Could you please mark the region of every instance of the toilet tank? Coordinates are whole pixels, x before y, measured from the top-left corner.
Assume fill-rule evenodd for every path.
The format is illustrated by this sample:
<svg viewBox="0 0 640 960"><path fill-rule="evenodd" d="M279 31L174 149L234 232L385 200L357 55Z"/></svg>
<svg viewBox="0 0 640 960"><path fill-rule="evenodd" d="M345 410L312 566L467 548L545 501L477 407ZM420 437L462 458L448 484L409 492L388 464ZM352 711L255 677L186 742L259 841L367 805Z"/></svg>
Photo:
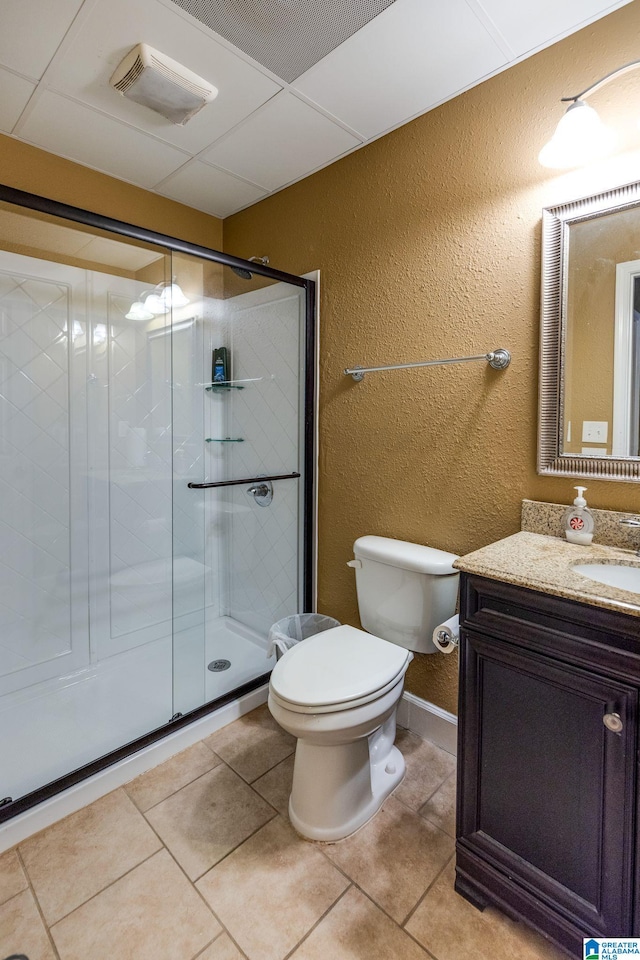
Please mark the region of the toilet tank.
<svg viewBox="0 0 640 960"><path fill-rule="evenodd" d="M432 640L434 627L455 614L458 589L459 575L452 565L458 555L425 546L378 536L362 536L354 544L356 583L360 620L363 627L367 632L419 653L436 653Z"/></svg>

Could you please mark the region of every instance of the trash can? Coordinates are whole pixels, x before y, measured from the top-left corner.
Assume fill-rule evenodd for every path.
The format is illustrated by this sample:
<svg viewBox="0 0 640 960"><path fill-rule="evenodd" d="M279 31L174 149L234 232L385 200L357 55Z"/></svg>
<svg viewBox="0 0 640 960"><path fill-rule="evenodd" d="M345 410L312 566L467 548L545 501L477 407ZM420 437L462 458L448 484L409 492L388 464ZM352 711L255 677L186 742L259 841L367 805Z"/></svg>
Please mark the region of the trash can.
<svg viewBox="0 0 640 960"><path fill-rule="evenodd" d="M340 625L339 621L331 617L315 613L301 613L284 617L271 626L268 637L268 644L267 657L272 657L274 653L278 659L290 648L299 642L324 631Z"/></svg>

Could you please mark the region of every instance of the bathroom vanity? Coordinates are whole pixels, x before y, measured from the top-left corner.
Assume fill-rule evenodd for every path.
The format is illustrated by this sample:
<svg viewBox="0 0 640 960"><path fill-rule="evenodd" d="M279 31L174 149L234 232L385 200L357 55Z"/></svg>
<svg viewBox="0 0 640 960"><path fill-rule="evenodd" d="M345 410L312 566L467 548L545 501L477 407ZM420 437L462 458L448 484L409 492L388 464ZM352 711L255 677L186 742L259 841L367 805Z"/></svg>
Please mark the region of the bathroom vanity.
<svg viewBox="0 0 640 960"><path fill-rule="evenodd" d="M531 924L573 956L582 957L582 938L640 936L640 852L638 848L638 708L640 689L640 594L595 582L572 569L579 562L633 565L632 553L605 547L577 547L552 537L521 533L461 559L460 672L456 890L479 908L494 904L511 916Z"/></svg>

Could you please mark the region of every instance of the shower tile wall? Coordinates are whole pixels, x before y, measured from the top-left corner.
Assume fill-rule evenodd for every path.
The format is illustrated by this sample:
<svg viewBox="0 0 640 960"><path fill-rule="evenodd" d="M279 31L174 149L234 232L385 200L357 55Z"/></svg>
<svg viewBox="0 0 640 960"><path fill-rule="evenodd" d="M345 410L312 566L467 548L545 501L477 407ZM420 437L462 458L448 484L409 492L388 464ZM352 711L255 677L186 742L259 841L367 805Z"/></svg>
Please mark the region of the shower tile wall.
<svg viewBox="0 0 640 960"><path fill-rule="evenodd" d="M103 584L98 584L96 604L102 607L102 655L108 655L152 641L171 638L173 626L180 631L195 620L202 622L206 573L203 561L202 515L186 482L202 475L203 398L201 385L203 345L199 308L172 325L169 313L149 323L134 323L124 318L132 300L107 292L108 341L95 365L108 410L98 418L108 433L95 457L107 456L97 473L95 502L104 508L95 525L104 528L106 537L97 537L96 552L101 550L108 574ZM94 307L99 298L94 288Z"/></svg>
<svg viewBox="0 0 640 960"><path fill-rule="evenodd" d="M200 482L205 475L206 394L205 389L205 336L208 343L208 301L195 309L191 305L175 320L172 337L173 425L174 448L173 461L173 593L174 627L173 661L174 667L174 711L185 713L200 706L207 700L206 683L207 644L206 619L219 616L218 580L219 558L208 550L210 534L205 525L205 493L188 488L189 481Z"/></svg>
<svg viewBox="0 0 640 960"><path fill-rule="evenodd" d="M135 326L124 319L130 303L111 295L108 300L108 361L108 471L99 481L109 506L109 551L108 604L110 623L107 642L110 652L171 633L172 473L170 367L170 337L162 336L166 328L159 328L157 339L150 340L146 324Z"/></svg>
<svg viewBox="0 0 640 960"><path fill-rule="evenodd" d="M173 395L172 405L173 431L173 575L174 628L180 630L196 621L204 630L204 606L215 602L210 566L206 563L204 517L200 495L188 488L188 481L201 481L204 475L205 398L203 389L204 365L204 331L201 307L194 311L188 306L182 319L175 317L171 344ZM200 679L204 667L201 660L198 675Z"/></svg>
<svg viewBox="0 0 640 960"><path fill-rule="evenodd" d="M228 613L229 558L227 550L230 534L229 510L230 506L229 490L223 489L191 494L197 499L199 515L204 518L205 546L205 563L209 572L206 614L209 623ZM205 298L203 308L204 363L201 380L203 384L210 386L212 381L212 349L230 343L229 326L223 299ZM203 438L221 438L230 434L228 423L229 394L219 395L207 390L202 391L204 406ZM203 449L203 457L200 463L200 477L213 481L231 478L228 444L206 442L200 445Z"/></svg>
<svg viewBox="0 0 640 960"><path fill-rule="evenodd" d="M0 275L0 412L2 431L0 486L1 558L4 579L0 593L0 674L5 675L70 652L69 479L69 438L67 380L69 366L67 333L70 293L67 285L4 274Z"/></svg>
<svg viewBox="0 0 640 960"><path fill-rule="evenodd" d="M300 425L298 410L304 408L300 402L301 294L281 284L276 284L228 301L234 380L258 379L245 385L245 389L232 391L229 407L229 436L244 437L244 443L229 444L229 469L234 477L283 474L299 471ZM233 618L265 635L272 623L284 616L299 610L298 586L299 500L301 480L275 481L273 502L261 508L243 487L229 488L228 497L233 506L230 515L230 559L229 612Z"/></svg>
<svg viewBox="0 0 640 960"><path fill-rule="evenodd" d="M32 683L58 672L61 659L70 669L87 660L86 648L71 641L70 485L69 372L73 341L80 332L80 323L69 337L73 283L81 279L81 271L67 271L63 278L39 279L27 274L29 258L3 254L2 264L11 270L0 273L0 549L1 578L0 595L0 694L23 686L25 671Z"/></svg>
<svg viewBox="0 0 640 960"><path fill-rule="evenodd" d="M0 739L0 796L20 796L169 720L172 712L171 487L170 337L160 338L158 349L151 346L148 326L124 319L137 285L123 278L3 252L0 258L0 411L2 434L0 450L0 727L13 733Z"/></svg>

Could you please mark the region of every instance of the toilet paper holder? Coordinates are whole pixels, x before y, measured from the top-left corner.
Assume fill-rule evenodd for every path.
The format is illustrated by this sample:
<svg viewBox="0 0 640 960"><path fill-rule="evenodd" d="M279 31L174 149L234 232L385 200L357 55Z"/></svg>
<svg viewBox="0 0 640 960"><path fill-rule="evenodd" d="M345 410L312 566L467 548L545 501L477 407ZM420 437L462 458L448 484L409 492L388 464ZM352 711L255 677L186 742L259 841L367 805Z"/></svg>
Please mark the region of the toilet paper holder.
<svg viewBox="0 0 640 960"><path fill-rule="evenodd" d="M444 622L436 626L433 632L432 639L434 645L437 651L446 654L453 652L459 646L459 618L457 614Z"/></svg>

